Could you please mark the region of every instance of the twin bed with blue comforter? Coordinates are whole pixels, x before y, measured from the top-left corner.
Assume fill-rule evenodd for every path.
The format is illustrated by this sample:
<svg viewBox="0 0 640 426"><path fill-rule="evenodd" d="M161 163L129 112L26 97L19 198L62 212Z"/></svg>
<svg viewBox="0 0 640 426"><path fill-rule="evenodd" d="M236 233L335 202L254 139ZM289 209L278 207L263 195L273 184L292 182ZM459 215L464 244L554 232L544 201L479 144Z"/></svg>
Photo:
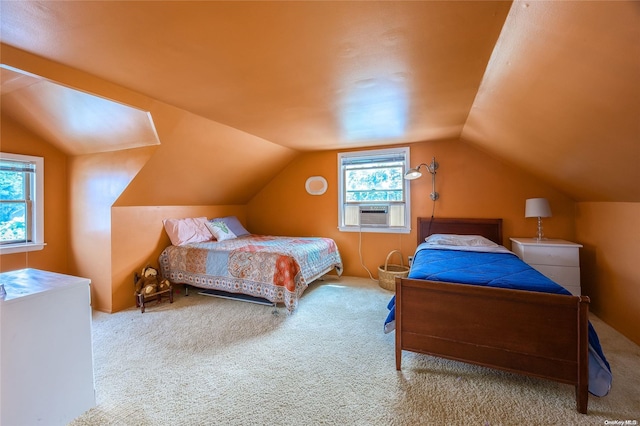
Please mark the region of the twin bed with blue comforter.
<svg viewBox="0 0 640 426"><path fill-rule="evenodd" d="M588 321L588 297L575 296L528 265L495 241L502 242L501 219L419 219L419 243L408 278L396 280L396 294L389 303L389 314L385 322L385 332L396 331L396 367L401 368L402 350L420 352L576 385L576 405L580 412L587 413L588 392L602 397L609 392L612 378L611 371L593 326Z"/></svg>

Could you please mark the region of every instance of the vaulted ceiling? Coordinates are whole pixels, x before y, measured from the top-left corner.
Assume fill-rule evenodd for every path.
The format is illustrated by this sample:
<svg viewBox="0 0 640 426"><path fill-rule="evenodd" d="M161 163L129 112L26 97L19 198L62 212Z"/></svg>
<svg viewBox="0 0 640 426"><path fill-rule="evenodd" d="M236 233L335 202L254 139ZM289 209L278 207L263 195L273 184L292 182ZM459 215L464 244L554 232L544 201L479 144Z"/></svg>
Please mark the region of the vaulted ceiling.
<svg viewBox="0 0 640 426"><path fill-rule="evenodd" d="M295 150L303 151L348 148L460 138L549 182L578 201L640 201L640 3L633 1L540 1L280 2L156 1L134 2L108 1L1 1L1 43L96 76L173 106ZM72 154L159 143L145 112L119 104L109 111L110 122L123 120L133 139L97 126L92 137L82 136L76 144L63 123L79 111L107 109L99 101L91 104L82 93L67 94L52 83L24 77L9 68L2 70L2 111L53 141ZM52 117L45 124L36 117Z"/></svg>

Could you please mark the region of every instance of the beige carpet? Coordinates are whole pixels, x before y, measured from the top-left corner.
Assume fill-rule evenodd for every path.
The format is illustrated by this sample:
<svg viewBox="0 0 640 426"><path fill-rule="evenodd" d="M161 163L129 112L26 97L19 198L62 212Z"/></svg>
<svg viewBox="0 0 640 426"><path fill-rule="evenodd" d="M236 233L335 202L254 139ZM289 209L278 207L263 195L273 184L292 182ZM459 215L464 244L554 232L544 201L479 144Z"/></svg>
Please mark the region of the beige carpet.
<svg viewBox="0 0 640 426"><path fill-rule="evenodd" d="M404 351L402 372L395 371L394 334L384 335L382 329L390 293L368 279L328 276L324 281L315 283L305 292L295 313L289 316L285 309L201 296L193 290L188 297L178 296L173 304L152 305L143 315L135 308L115 314L95 313L93 326L97 406L74 421L73 425L443 425L568 425L603 425L610 421L640 420L640 348L596 318L592 319L614 373L613 389L606 398L589 397L589 415L582 415L575 411L574 387Z"/></svg>

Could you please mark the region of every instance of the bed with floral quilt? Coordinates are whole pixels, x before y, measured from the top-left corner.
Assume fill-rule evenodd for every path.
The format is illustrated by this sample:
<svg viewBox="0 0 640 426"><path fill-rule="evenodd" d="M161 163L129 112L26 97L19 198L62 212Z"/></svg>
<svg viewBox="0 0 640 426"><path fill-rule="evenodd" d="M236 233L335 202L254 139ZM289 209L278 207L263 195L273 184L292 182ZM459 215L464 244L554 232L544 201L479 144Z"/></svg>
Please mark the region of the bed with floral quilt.
<svg viewBox="0 0 640 426"><path fill-rule="evenodd" d="M268 300L275 304L282 302L291 313L296 309L299 299L309 284L335 269L339 276L342 272L342 260L336 244L331 238L270 236L249 234L230 239L199 242L169 246L160 254L159 261L162 275L175 284L187 284L195 287L251 296Z"/></svg>

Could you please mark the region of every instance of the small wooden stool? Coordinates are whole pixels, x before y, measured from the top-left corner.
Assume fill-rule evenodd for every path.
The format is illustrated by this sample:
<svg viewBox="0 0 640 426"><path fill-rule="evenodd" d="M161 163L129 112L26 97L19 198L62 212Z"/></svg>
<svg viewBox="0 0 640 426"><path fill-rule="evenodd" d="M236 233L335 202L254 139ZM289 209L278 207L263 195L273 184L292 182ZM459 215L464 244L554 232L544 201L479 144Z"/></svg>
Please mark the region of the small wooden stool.
<svg viewBox="0 0 640 426"><path fill-rule="evenodd" d="M141 313L144 313L146 308L145 304L152 301L157 300L156 304L161 303L163 298L168 295L169 302L173 304L173 286L170 282L169 288L164 290L146 295L139 293L135 293L136 303L136 307L141 309ZM134 286L140 278L138 274L134 272Z"/></svg>

